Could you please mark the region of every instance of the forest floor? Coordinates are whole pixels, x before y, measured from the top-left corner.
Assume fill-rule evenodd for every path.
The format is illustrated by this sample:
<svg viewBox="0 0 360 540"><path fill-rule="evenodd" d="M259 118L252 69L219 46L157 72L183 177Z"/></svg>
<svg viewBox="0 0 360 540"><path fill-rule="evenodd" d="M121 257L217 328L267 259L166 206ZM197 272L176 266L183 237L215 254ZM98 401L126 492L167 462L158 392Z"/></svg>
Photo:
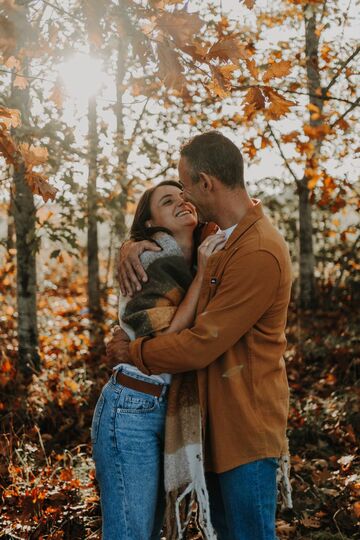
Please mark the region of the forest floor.
<svg viewBox="0 0 360 540"><path fill-rule="evenodd" d="M89 354L89 322L87 313L85 280L80 273L62 272L62 277L51 274L43 281L38 303L42 372L33 375L31 382L22 380L16 369L16 320L13 263L7 262L0 272L0 389L1 393L0 484L3 504L0 513L0 538L28 540L99 540L101 523L98 493L91 456L90 429L92 412L102 386L110 375L104 355ZM360 476L355 474L359 463L357 440L360 428L359 401L356 385L360 354L359 336L360 317L353 298L343 290L335 290L329 286L321 291L321 308L308 313L299 313L292 304L289 312L286 360L291 391L291 405L289 419L289 435L292 458L292 480L294 507L292 511L279 512L277 523L279 539L342 540L360 538L357 527L360 516ZM102 330L107 331L116 321L116 291L107 291L106 311ZM188 539L201 538L194 524L188 531Z"/></svg>

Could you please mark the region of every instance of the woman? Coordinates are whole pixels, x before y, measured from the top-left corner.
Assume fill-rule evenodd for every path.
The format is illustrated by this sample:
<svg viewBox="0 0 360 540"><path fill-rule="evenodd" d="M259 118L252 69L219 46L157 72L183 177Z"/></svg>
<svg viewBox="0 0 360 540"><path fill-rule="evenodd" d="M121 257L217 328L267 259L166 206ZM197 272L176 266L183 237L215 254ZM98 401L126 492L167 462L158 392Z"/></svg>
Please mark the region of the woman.
<svg viewBox="0 0 360 540"><path fill-rule="evenodd" d="M92 426L93 455L96 467L96 473L100 488L103 523L103 540L136 540L159 539L164 515L163 468L164 429L171 376L167 374L147 376L132 366L121 365L114 367L114 372L109 382L104 387L95 409ZM208 236L197 250L197 272L193 275L195 247L194 236L198 223L195 207L182 199L180 183L165 181L145 192L141 198L136 211L131 229L131 238L136 240L151 239L163 249L159 252L146 252L140 257L150 278L142 290L120 305L121 324L131 338L162 332L177 332L191 325L194 318L207 258L225 245L225 238L221 233ZM179 380L175 391L178 396L182 386ZM187 493L196 488L188 483Z"/></svg>

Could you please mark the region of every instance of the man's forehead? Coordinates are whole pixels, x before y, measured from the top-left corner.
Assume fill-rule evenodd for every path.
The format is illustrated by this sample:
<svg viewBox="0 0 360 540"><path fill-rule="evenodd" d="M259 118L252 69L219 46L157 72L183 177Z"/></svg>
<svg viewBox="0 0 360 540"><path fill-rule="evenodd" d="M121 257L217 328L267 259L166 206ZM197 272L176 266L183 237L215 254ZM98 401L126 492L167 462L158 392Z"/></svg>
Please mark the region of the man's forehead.
<svg viewBox="0 0 360 540"><path fill-rule="evenodd" d="M186 160L186 158L182 157L181 157L178 164L178 169L180 178L182 181L182 182L179 183L184 183L183 181L186 180L184 181L189 181L190 179L189 169Z"/></svg>

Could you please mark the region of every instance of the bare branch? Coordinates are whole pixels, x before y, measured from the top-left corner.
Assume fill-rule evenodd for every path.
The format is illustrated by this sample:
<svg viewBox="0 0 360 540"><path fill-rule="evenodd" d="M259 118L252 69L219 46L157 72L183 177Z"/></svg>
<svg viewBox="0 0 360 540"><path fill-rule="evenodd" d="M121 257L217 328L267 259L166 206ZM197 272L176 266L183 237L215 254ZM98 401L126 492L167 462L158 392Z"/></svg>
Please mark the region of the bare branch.
<svg viewBox="0 0 360 540"><path fill-rule="evenodd" d="M279 150L281 156L285 164L285 165L291 174L295 181L297 185L300 185L300 181L295 174L290 165L284 153L279 141L276 136L272 129L272 128L269 122L268 121L267 126L268 128L272 137L276 144Z"/></svg>
<svg viewBox="0 0 360 540"><path fill-rule="evenodd" d="M75 16L69 12L51 3L46 0L41 0L43 3L52 8L72 19L77 21L81 23L83 23L83 21L79 18Z"/></svg>
<svg viewBox="0 0 360 540"><path fill-rule="evenodd" d="M327 87L322 90L323 95L326 96L326 94L335 83L342 71L357 55L360 51L360 46L358 46L356 50L343 62L341 64L334 76L331 80L327 86Z"/></svg>
<svg viewBox="0 0 360 540"><path fill-rule="evenodd" d="M341 115L341 116L329 126L332 128L333 127L339 122L349 113L360 104L360 97Z"/></svg>

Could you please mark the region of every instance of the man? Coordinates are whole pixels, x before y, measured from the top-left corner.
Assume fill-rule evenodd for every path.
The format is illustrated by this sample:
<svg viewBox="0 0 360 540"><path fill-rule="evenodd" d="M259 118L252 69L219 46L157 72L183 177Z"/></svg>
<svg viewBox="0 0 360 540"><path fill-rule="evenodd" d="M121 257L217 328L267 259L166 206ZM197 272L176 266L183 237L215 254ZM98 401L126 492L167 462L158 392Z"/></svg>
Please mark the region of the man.
<svg viewBox="0 0 360 540"><path fill-rule="evenodd" d="M279 458L287 452L286 427L288 408L288 387L283 355L286 344L284 332L291 285L291 265L287 247L282 237L264 214L260 202L250 198L245 188L241 153L231 141L218 132L210 132L195 137L180 150L179 173L184 199L195 204L201 220L214 222L229 236L224 249L209 259L193 327L175 334L141 338L129 344L121 332L116 334L108 347L110 361L122 360L136 365L145 373L176 373L197 370L202 415L206 426L206 446L207 478L211 507L211 518L220 540L275 540L276 472ZM130 283L128 279L121 289L127 289Z"/></svg>

